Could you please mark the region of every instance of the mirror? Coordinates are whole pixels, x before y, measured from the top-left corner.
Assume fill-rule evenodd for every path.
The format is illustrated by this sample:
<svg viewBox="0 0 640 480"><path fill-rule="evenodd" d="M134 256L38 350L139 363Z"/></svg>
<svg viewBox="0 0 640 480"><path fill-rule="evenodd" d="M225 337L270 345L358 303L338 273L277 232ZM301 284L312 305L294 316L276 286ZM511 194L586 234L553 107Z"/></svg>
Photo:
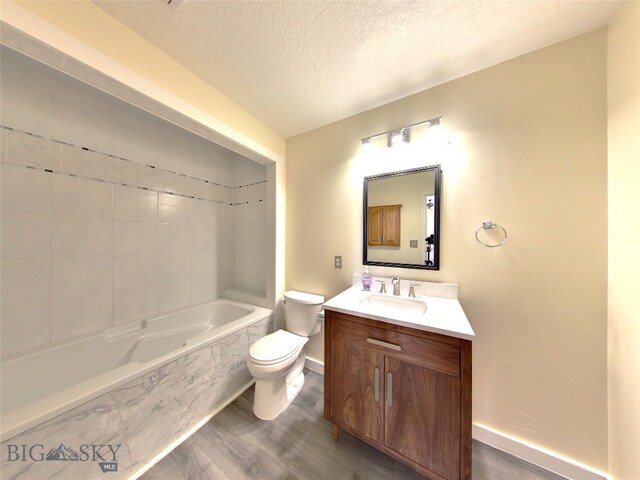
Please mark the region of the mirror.
<svg viewBox="0 0 640 480"><path fill-rule="evenodd" d="M407 268L439 270L439 218L441 171L440 165L425 167L365 177L363 189L363 264Z"/></svg>

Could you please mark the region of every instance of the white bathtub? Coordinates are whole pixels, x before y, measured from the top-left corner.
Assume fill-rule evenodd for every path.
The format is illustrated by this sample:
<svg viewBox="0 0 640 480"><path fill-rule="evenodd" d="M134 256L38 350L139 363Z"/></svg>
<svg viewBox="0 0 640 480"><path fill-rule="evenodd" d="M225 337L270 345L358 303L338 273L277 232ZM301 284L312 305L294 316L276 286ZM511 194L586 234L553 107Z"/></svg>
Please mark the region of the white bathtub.
<svg viewBox="0 0 640 480"><path fill-rule="evenodd" d="M272 315L272 310L256 306L224 299L218 299L210 302L154 318L147 319L107 330L101 333L6 361L1 364L1 437L3 442L31 428L87 402L132 380L224 337Z"/></svg>

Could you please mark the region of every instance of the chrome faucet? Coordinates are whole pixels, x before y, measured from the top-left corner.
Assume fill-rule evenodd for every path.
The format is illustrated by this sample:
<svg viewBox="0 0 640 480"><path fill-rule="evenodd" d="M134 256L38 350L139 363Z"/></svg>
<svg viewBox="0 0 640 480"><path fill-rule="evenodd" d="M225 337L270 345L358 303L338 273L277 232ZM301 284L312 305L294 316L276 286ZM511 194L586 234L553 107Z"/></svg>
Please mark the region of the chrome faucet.
<svg viewBox="0 0 640 480"><path fill-rule="evenodd" d="M381 284L380 287L379 293L386 293L386 288L384 280L375 280Z"/></svg>
<svg viewBox="0 0 640 480"><path fill-rule="evenodd" d="M400 281L399 277L392 277L391 283L393 286L393 295L396 296L400 296Z"/></svg>

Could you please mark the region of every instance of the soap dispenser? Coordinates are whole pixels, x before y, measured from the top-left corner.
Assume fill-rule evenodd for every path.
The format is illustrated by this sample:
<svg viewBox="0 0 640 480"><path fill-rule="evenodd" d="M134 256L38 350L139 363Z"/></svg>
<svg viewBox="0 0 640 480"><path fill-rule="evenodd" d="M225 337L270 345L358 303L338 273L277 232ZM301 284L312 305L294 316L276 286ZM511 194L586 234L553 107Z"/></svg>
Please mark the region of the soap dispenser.
<svg viewBox="0 0 640 480"><path fill-rule="evenodd" d="M367 265L361 279L362 283L363 290L368 291L370 290L370 288L372 281L372 277L369 271L368 267Z"/></svg>

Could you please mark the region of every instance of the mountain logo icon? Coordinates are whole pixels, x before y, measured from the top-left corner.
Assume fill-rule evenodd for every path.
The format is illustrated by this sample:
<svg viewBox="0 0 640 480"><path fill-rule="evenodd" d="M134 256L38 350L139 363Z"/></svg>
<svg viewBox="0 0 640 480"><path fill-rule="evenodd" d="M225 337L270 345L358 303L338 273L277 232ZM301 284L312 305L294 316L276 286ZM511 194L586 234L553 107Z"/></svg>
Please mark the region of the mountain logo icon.
<svg viewBox="0 0 640 480"><path fill-rule="evenodd" d="M47 454L44 460L51 461L78 461L79 457L78 453L74 449L67 447L62 443L57 447L51 448Z"/></svg>

